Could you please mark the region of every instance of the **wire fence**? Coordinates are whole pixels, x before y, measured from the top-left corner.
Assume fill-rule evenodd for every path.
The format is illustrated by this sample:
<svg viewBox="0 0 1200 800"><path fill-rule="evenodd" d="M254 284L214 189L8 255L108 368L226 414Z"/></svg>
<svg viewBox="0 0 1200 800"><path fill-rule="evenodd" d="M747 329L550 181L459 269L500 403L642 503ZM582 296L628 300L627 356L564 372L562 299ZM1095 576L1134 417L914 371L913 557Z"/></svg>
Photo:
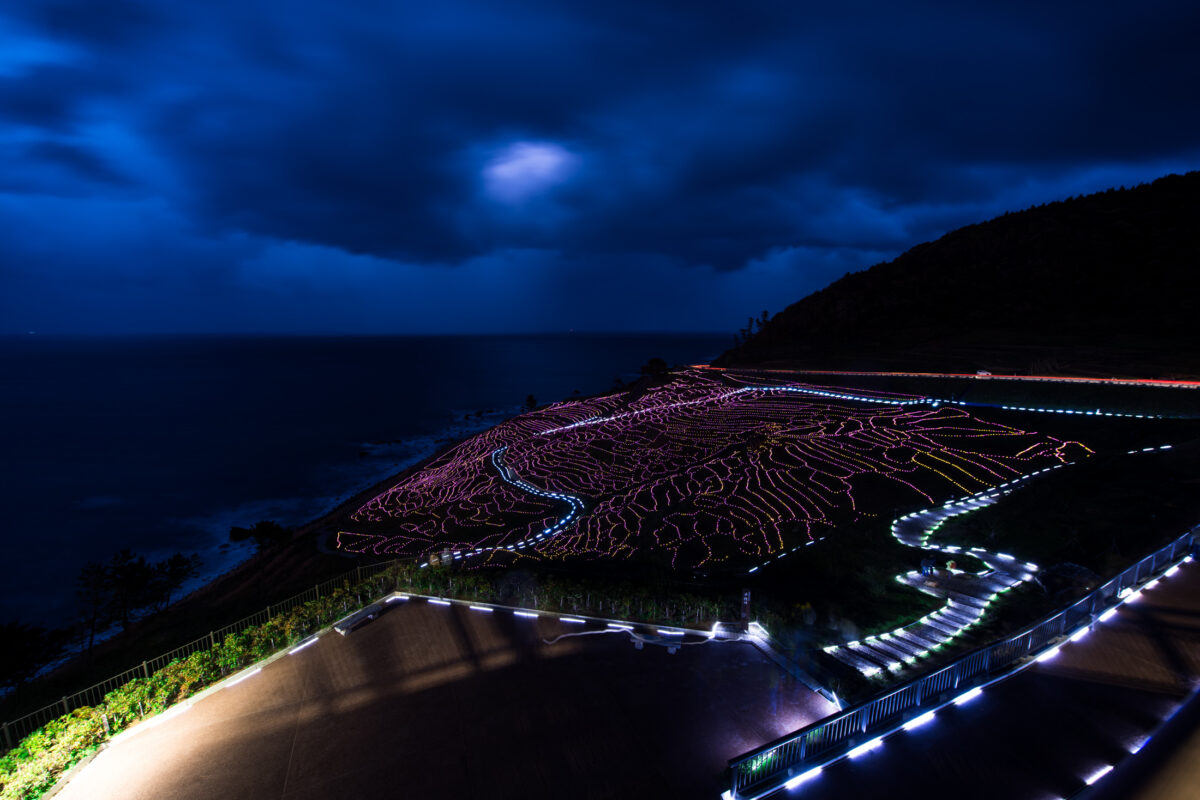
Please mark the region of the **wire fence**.
<svg viewBox="0 0 1200 800"><path fill-rule="evenodd" d="M386 581L381 574L400 563L399 559L379 564L362 566L316 585L294 596L279 602L270 604L262 610L181 646L77 692L64 696L60 700L3 724L3 745L6 750L12 748L17 741L50 721L81 707L99 705L109 693L138 678L146 678L177 659L183 659L197 652L212 649L232 634L236 635L251 627L263 624L273 617L291 610L329 594L351 581L359 585L373 576L380 578L379 593L384 591Z"/></svg>
<svg viewBox="0 0 1200 800"><path fill-rule="evenodd" d="M844 751L923 708L944 704L946 695L970 689L1089 620L1111 605L1121 592L1139 584L1184 556L1200 539L1200 526L1130 567L1081 600L1019 635L973 652L939 670L730 761L734 797L758 796L785 782L808 765L827 760L840 749ZM174 661L215 647L231 635L235 635L328 594L352 581L360 589L369 588L372 594L382 594L388 587L389 578L383 574L402 562L398 560L358 567L192 641L2 725L4 749L51 721L81 707L101 704L107 694L136 679L148 677ZM363 587L364 582L374 577L379 585Z"/></svg>
<svg viewBox="0 0 1200 800"><path fill-rule="evenodd" d="M731 793L733 798L761 797L775 791L793 778L828 762L914 718L996 678L1070 632L1092 622L1108 608L1114 607L1125 591L1133 589L1180 560L1200 544L1200 525L1133 565L1074 604L1046 618L1020 634L972 652L946 666L731 760Z"/></svg>

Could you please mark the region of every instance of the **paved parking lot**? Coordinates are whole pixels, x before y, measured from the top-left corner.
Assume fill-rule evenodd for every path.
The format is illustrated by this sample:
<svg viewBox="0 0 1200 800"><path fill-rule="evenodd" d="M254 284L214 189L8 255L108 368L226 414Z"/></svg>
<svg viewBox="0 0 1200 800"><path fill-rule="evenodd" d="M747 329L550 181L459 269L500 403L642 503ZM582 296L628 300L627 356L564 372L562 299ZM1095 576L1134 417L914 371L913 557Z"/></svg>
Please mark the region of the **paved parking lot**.
<svg viewBox="0 0 1200 800"><path fill-rule="evenodd" d="M594 632L550 618L529 619L413 600L393 605L381 618L346 637L327 633L317 644L266 666L262 672L197 702L191 709L106 749L57 796L63 800L197 800L213 798L346 798L718 797L727 759L832 712L826 700L795 683L748 643L703 642L690 636L676 655L651 644L637 651L626 634ZM564 633L574 634L549 645L543 641Z"/></svg>

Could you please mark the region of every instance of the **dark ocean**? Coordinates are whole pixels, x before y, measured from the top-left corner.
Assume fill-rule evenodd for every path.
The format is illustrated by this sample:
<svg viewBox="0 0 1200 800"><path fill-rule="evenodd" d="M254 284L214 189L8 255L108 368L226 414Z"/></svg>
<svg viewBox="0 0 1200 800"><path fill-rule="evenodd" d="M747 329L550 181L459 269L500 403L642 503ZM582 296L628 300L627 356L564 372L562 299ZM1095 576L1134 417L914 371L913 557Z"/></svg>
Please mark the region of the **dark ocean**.
<svg viewBox="0 0 1200 800"><path fill-rule="evenodd" d="M270 519L290 526L315 518L355 492L426 456L450 437L459 437L516 413L530 393L539 404L609 389L617 376L632 381L640 365L656 355L673 364L709 362L732 342L729 335L568 334L486 337L53 339L34 336L0 339L0 525L6 565L0 597L0 621L60 622L71 616L74 581L82 565L127 547L155 561L177 551L198 552L205 561L204 579L222 573L248 554L247 544L228 546L229 527Z"/></svg>

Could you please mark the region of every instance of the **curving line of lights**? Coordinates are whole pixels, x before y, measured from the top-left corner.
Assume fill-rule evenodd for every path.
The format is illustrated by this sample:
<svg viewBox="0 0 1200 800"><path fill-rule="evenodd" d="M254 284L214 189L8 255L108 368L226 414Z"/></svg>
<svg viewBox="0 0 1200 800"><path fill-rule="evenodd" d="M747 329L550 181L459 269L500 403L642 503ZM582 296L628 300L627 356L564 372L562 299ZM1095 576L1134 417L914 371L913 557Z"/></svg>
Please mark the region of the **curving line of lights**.
<svg viewBox="0 0 1200 800"><path fill-rule="evenodd" d="M1138 414L1126 412L1106 411L1098 408L1093 410L1017 406L939 398L926 398L924 402L936 407L940 404L950 405L999 408L1005 410L1027 412L1036 412L1069 415L1122 418L1151 419L1164 419L1164 415L1146 414Z"/></svg>
<svg viewBox="0 0 1200 800"><path fill-rule="evenodd" d="M765 567L774 561L777 561L792 553L796 552L804 547L813 545L817 542L822 541L827 537L824 536L812 538L802 545L797 545L789 550L782 552L747 570L747 574L751 574L757 572L760 568Z"/></svg>
<svg viewBox="0 0 1200 800"><path fill-rule="evenodd" d="M618 414L592 417L570 424L541 431L540 435L549 435L573 429L632 418L647 413L653 413L707 403L713 403L748 392L786 392L861 402L890 405L932 404L936 407L942 401L916 396L890 398L829 391L805 387L755 384L731 390L722 394L668 404L652 406Z"/></svg>
<svg viewBox="0 0 1200 800"><path fill-rule="evenodd" d="M749 555L755 560L740 569L759 568L783 556L782 524L793 520L807 529L805 539L814 539L828 522L826 508L856 507L850 480L874 473L931 498L933 494L913 481L948 481L964 493L1021 472L1018 464L1045 456L1064 461L1073 442L1049 441L1016 453L973 446L981 438L1035 435L1002 425L984 424L960 410L961 419L937 415L940 402L920 396L765 382L737 386L692 374L654 391L623 412L611 397L587 403L573 402L512 420L464 443L430 469L400 483L366 503L352 518L359 522L404 521L397 532L338 532L338 547L355 552L393 553L420 547L428 553L443 551L447 560L485 561L502 551L513 557L565 558L580 551L625 558L645 544L668 548L673 563L682 554L699 564ZM620 458L620 469L586 463L587 449L594 444ZM751 429L766 438L749 459L735 458L743 434ZM672 508L645 543L636 540L644 515ZM660 458L647 451L663 435L675 450ZM571 505L568 515L547 510L543 497ZM808 469L827 479L811 485L801 478ZM518 520L515 530L497 521L497 512ZM538 484L562 487L550 492L514 475L516 470ZM787 399L802 396L811 400L793 411ZM728 490L748 481L748 493L739 497ZM695 508L676 507L679 500L698 500ZM845 401L872 408L837 409ZM461 540L481 526L487 535ZM703 455L690 467L687 456Z"/></svg>
<svg viewBox="0 0 1200 800"><path fill-rule="evenodd" d="M976 380L1009 381L1135 386L1152 386L1187 389L1200 389L1200 381L1135 378L1101 378L1066 376L1050 376L995 374L985 372L965 373L951 373L900 371L896 372L799 369L730 368L714 366L710 364L693 364L692 369L734 373L739 372L798 374L837 375L844 376L963 378Z"/></svg>
<svg viewBox="0 0 1200 800"><path fill-rule="evenodd" d="M825 652L854 667L868 677L881 673L884 667L895 672L941 648L981 621L987 609L998 597L1031 578L1039 566L1030 562L1022 563L1008 553L993 553L979 547L965 549L956 545L933 545L928 541L949 519L989 506L1013 491L1024 481L1068 465L1060 464L1042 469L938 507L906 514L891 523L891 534L902 544L951 555L960 554L970 555L984 562L990 568L974 574L979 580L998 573L1009 579L1006 585L991 589L978 603L956 602L948 597L946 606L902 627L858 641L823 648ZM921 590L921 575L915 571L895 576L895 581ZM1173 445L1165 445L1129 450L1126 455L1171 450Z"/></svg>
<svg viewBox="0 0 1200 800"><path fill-rule="evenodd" d="M906 514L893 521L890 533L903 545L951 555L969 555L982 561L989 568L974 574L978 585L984 585L984 579L998 575L985 590L984 596L976 597L956 591L977 601L952 600L947 589L946 606L904 626L864 639L824 648L825 652L852 666L869 678L885 670L896 672L940 649L980 622L989 606L1001 595L1031 578L1039 566L1029 562L1020 562L1008 553L993 553L978 547L966 549L956 545L932 545L929 538L950 519L991 505L1029 479L1067 466L1059 464L1036 471L996 486L939 506ZM894 576L897 582L922 590L920 573L915 571Z"/></svg>
<svg viewBox="0 0 1200 800"><path fill-rule="evenodd" d="M942 404L967 405L965 403L918 396L901 396L885 397L786 385L752 384L722 394L668 404L661 404L623 413L604 416L595 416L569 424L541 431L540 435L545 436L570 430L624 420L648 413L654 413L707 403L713 403L748 392L775 392L801 394L826 398L894 406L915 405L929 405L935 408ZM771 563L825 538L821 537L812 538L810 533L810 540L787 551L781 552L748 569L746 574L752 574ZM524 488L528 484L513 483Z"/></svg>
<svg viewBox="0 0 1200 800"><path fill-rule="evenodd" d="M1168 444L1155 447L1149 447L1131 450L1127 451L1126 455L1141 453L1164 451L1172 449L1172 445Z"/></svg>
<svg viewBox="0 0 1200 800"><path fill-rule="evenodd" d="M503 480L530 494L545 498L567 502L571 507L570 511L553 525L545 529L536 535L509 545L499 546L478 547L472 550L459 550L451 551L452 559L458 560L488 552L500 550L513 551L525 549L562 532L575 522L577 515L582 513L585 507L584 503L580 498L564 493L544 490L520 478L512 470L503 460L503 454L509 447L505 446L491 452L491 460ZM428 566L430 562L424 562L419 565L422 569Z"/></svg>
<svg viewBox="0 0 1200 800"><path fill-rule="evenodd" d="M901 401L905 403L921 403L936 407L942 404L949 405L991 407L1014 411L1049 413L1069 415L1121 418L1152 419L1164 419L1162 414L1143 414L1115 411L1106 411L1099 408L1093 409L1075 409L1019 406L1000 404L976 402L924 396L919 398ZM824 396L858 400L866 402L890 402L877 397L871 398L834 392ZM765 388L760 386L753 386L747 388ZM814 390L808 390L819 395L821 393Z"/></svg>
<svg viewBox="0 0 1200 800"><path fill-rule="evenodd" d="M935 721L938 713L952 705L957 707L966 705L981 696L985 687L1009 677L1014 671L995 677L983 686L976 686L940 705L902 723L844 754L839 755L788 780L782 787L791 790L818 777L828 767L844 758L857 759L879 748L900 732L911 733ZM1142 594L1178 572L1183 564L1194 562L1194 556L1188 555L1164 572L1162 576L1149 580L1141 587L1123 592L1117 603L1102 614L1094 621L1089 622L1070 634L1066 641L1048 649L1034 659L1017 668L1051 659L1059 653L1062 647L1081 640L1096 626L1108 622L1117 612L1121 605L1136 601ZM1091 786L1110 773L1117 764L1105 764L1079 779L1085 784ZM1140 740L1128 748L1131 754L1136 754L1158 733L1156 732ZM726 791L722 797L732 799L732 792Z"/></svg>
<svg viewBox="0 0 1200 800"><path fill-rule="evenodd" d="M722 623L718 622L709 631L606 618L575 616L558 612L499 605L452 598L439 597L410 593L396 592L382 602L388 603L413 599L423 599L429 604L445 607L462 606L479 613L510 612L513 616L528 619L540 619L555 620L566 625L605 625L602 629L589 630L584 633L627 633L636 640L646 643L659 643L670 646L700 642L682 642L683 637L692 636L707 641L715 639L736 640L762 638L767 632L756 622L750 623L750 633L730 636L727 630L722 630ZM290 652L296 652L315 642L315 638ZM653 637L672 637L657 642ZM578 634L563 634L552 641L565 636Z"/></svg>
<svg viewBox="0 0 1200 800"><path fill-rule="evenodd" d="M1030 412L1053 413L1071 415L1096 416L1147 419L1163 419L1163 415L1147 414L1137 414L1124 412L1102 411L1101 409L1089 410L1062 409L1038 407L1030 407L1002 405L998 407L1007 410Z"/></svg>
<svg viewBox="0 0 1200 800"><path fill-rule="evenodd" d="M816 389L807 387L780 385L751 385L716 395L666 404L660 404L619 414L592 417L573 423L541 431L539 435L545 436L578 428L620 421L648 413L655 413L708 403L713 403L749 392L801 394L826 398L895 406L912 405L931 405L936 408L941 401L915 396L882 397ZM543 540L562 532L574 522L576 514L583 511L585 503L579 498L568 494L543 490L516 476L503 461L503 453L508 449L508 445L492 451L491 460L503 480L533 495L571 503L571 511L554 525L537 535L509 545L450 551L454 560L499 550L515 551L534 546ZM802 547L797 546L749 569L747 574L753 573L773 560L778 560ZM811 538L805 545L811 545L826 537ZM429 566L426 562L419 565L423 568Z"/></svg>

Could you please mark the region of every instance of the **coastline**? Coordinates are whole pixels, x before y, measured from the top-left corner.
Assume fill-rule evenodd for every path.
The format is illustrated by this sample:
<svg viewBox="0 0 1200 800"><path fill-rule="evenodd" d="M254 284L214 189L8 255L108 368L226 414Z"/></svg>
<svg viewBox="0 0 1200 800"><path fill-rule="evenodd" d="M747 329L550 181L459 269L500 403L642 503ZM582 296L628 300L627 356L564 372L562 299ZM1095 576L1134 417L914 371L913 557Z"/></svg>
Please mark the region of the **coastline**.
<svg viewBox="0 0 1200 800"><path fill-rule="evenodd" d="M7 555L24 566L6 584L0 600L6 618L52 627L74 620L78 610L70 582L88 562L105 563L124 548L158 562L177 552L200 554L205 564L182 592L195 592L249 558L251 548L228 543L229 529L271 519L289 530L307 528L370 487L397 474L455 440L512 415L529 394L544 402L609 389L612 374L627 377L652 352L684 364L718 350L712 336L604 335L583 336L319 338L226 338L39 341L0 349L0 357L14 382L7 402L24 413L9 415L5 457L12 478L3 488L10 513ZM84 408L77 400L83 386L104 401Z"/></svg>
<svg viewBox="0 0 1200 800"><path fill-rule="evenodd" d="M12 703L11 710L0 711L0 721L16 718L52 701L59 695L73 692L135 666L139 661L155 657L263 609L271 603L295 595L353 567L354 562L374 563L388 559L339 552L327 546L328 538L335 533L339 522L373 497L423 467L461 443L520 412L514 409L486 414L474 424L457 423L429 436L431 446L424 455L349 495L320 516L295 527L288 544L255 552L180 597L164 610L132 624L127 633L114 630L97 637L90 660L81 652L72 653L44 674L39 675L20 699L10 695L0 697L0 705Z"/></svg>
<svg viewBox="0 0 1200 800"><path fill-rule="evenodd" d="M218 573L203 576L163 612L135 622L124 632L113 630L97 640L89 656L78 651L25 687L19 697L0 698L0 720L10 720L129 669L238 621L261 612L271 604L299 594L320 583L353 570L355 564L375 564L389 559L335 551L331 537L345 518L372 498L477 434L523 412L521 407L480 406L449 408L443 424L426 433L395 439L360 439L359 449L372 458L381 449L403 449L403 443L416 440L428 445L424 452L344 494L319 515L286 527L293 531L286 545L267 548L249 555ZM613 386L598 391L546 397L544 403L612 393ZM544 384L532 380L534 391L545 398ZM234 524L250 525L257 520L246 517ZM556 382L569 386L563 375L557 375ZM624 386L624 391L636 386L638 379ZM690 359L672 359L687 364Z"/></svg>
<svg viewBox="0 0 1200 800"><path fill-rule="evenodd" d="M285 547L256 552L182 597L170 606L169 610L179 610L187 604L203 601L223 604L227 598L263 594L260 587L249 593L239 581L260 582L262 570L281 576L292 569L297 581L280 580L272 585L279 587L293 584L299 592L334 573L344 571L348 563L368 558L370 563L385 559L340 552L328 546L327 537L336 534L338 523L372 498L470 438L499 424L520 411L515 408L510 411L500 411L484 415L473 425L461 423L449 426L430 436L431 445L421 456L347 496L321 515L294 527L291 538ZM306 551L305 558L297 558L297 549ZM309 564L319 567L310 572L303 568ZM288 595L287 591L280 589L272 595Z"/></svg>

